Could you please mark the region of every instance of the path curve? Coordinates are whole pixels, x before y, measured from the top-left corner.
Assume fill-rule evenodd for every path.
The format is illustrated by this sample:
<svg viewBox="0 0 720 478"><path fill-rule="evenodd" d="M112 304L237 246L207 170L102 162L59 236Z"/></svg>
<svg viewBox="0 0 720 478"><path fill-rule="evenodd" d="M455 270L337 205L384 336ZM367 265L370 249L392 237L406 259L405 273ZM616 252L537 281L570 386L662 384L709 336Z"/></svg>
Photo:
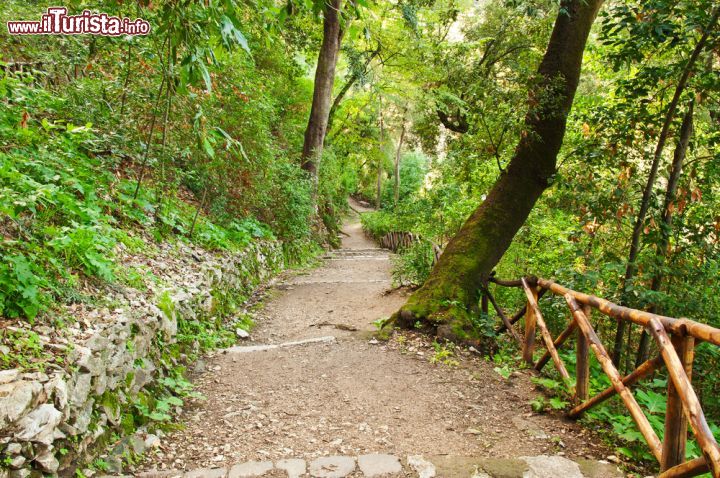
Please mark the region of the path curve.
<svg viewBox="0 0 720 478"><path fill-rule="evenodd" d="M557 466L568 466L580 474L562 471L562 476L618 477L614 466L587 460L608 456L604 447L591 445L588 432L571 422L532 413L527 402L535 395L527 374L516 372L508 381L500 377L486 361L463 349L456 353L457 366L430 363L435 351L427 338L410 332L397 333L388 343L372 339L373 320L388 316L406 301L406 293L391 287L391 253L380 249L363 234L358 215L353 212L343 228L342 248L327 255L317 269L287 273L269 293L264 306L257 314L257 326L250 341L237 346L264 346L251 351L231 349L208 358L203 372L193 377L199 391L208 399L192 403L181 417L184 429L169 434L141 467L148 476L311 476L276 471L278 466L289 462L304 466L336 456L352 460L352 470L343 473L342 467L315 471L313 476L374 476L366 457L360 459L361 473L357 456L377 454L372 460L386 461L390 473L381 476L418 477L556 476L561 471L533 471L544 455ZM435 474L418 472L422 460L435 467ZM401 471L392 468L394 461L400 461ZM263 474L274 462L276 469Z"/></svg>

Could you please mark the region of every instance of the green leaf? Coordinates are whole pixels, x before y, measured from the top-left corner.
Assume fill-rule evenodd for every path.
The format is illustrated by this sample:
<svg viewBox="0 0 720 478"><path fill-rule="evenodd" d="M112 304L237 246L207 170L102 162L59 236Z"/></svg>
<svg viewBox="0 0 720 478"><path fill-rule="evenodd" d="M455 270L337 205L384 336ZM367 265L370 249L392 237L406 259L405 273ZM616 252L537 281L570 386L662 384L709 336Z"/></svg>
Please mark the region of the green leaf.
<svg viewBox="0 0 720 478"><path fill-rule="evenodd" d="M209 71L208 70L202 59L199 59L196 64L201 73L202 76L205 83L206 89L208 92L212 91L212 83Z"/></svg>
<svg viewBox="0 0 720 478"><path fill-rule="evenodd" d="M223 40L227 46L231 46L233 44L239 44L249 55L251 52L246 38L243 34L235 25L231 18L224 14L221 19L221 33Z"/></svg>
<svg viewBox="0 0 720 478"><path fill-rule="evenodd" d="M207 155L211 158L215 158L215 151L213 147L208 138L209 137L204 137L203 140L203 147Z"/></svg>

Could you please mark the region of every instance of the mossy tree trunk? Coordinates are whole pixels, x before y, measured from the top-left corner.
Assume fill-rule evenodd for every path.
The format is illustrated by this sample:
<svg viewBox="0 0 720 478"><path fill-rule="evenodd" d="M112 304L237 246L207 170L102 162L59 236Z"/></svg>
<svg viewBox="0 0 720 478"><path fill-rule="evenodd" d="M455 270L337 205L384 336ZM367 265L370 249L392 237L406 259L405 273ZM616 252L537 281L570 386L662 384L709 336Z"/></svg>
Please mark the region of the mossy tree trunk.
<svg viewBox="0 0 720 478"><path fill-rule="evenodd" d="M507 249L556 171L556 159L563 140L568 116L579 81L583 53L590 29L603 0L563 0L543 59L538 69L534 85L530 88L529 109L525 119L525 126L512 160L488 194L486 199L471 215L446 248L425 284L414 293L395 316L396 323L403 326L411 326L419 321L434 328L439 336L458 339L468 327L467 311L477 308L480 288Z"/></svg>

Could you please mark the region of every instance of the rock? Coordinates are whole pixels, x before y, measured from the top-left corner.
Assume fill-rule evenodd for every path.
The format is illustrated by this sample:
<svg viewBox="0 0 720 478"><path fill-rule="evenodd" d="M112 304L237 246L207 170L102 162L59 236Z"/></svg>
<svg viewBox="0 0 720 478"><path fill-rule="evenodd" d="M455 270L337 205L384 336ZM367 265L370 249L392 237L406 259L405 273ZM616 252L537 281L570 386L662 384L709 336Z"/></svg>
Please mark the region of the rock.
<svg viewBox="0 0 720 478"><path fill-rule="evenodd" d="M23 456L21 455L17 455L15 456L9 460L8 465L11 469L19 469L25 464L26 460L27 459Z"/></svg>
<svg viewBox="0 0 720 478"><path fill-rule="evenodd" d="M144 442L146 449L150 449L155 448L160 446L160 438L156 435L152 434L148 434L145 439Z"/></svg>
<svg viewBox="0 0 720 478"><path fill-rule="evenodd" d="M612 463L620 463L620 459L615 455L610 455L606 457L606 460Z"/></svg>
<svg viewBox="0 0 720 478"><path fill-rule="evenodd" d="M523 477L524 473L529 469L528 464L524 461L519 459L499 458L490 458L486 459L483 459L480 464L483 471L493 477L504 478L516 478Z"/></svg>
<svg viewBox="0 0 720 478"><path fill-rule="evenodd" d="M106 463L106 467L105 471L114 475L122 473L123 469L123 464L121 458L117 456L109 456L104 459L105 463Z"/></svg>
<svg viewBox="0 0 720 478"><path fill-rule="evenodd" d="M49 382L45 384L44 388L47 395L52 398L58 410L63 410L66 408L69 399L67 383L62 376L58 375L51 378Z"/></svg>
<svg viewBox="0 0 720 478"><path fill-rule="evenodd" d="M31 441L49 445L53 442L55 429L62 419L62 413L49 404L43 404L17 422L17 427L19 432L15 434L15 439L22 441Z"/></svg>
<svg viewBox="0 0 720 478"><path fill-rule="evenodd" d="M314 478L344 478L355 470L355 462L354 458L342 456L330 456L328 457L321 457L311 462L309 467L310 471L310 475Z"/></svg>
<svg viewBox="0 0 720 478"><path fill-rule="evenodd" d="M470 478L492 478L489 474L482 472L480 472L476 470Z"/></svg>
<svg viewBox="0 0 720 478"><path fill-rule="evenodd" d="M25 478L29 477L31 473L29 470L25 469L20 469L22 470L14 470L9 473L8 477L11 478Z"/></svg>
<svg viewBox="0 0 720 478"><path fill-rule="evenodd" d="M289 478L299 478L306 474L306 462L301 459L283 459L285 460L280 460L275 463L276 468L287 472Z"/></svg>
<svg viewBox="0 0 720 478"><path fill-rule="evenodd" d="M213 469L200 469L187 472L183 475L186 478L225 478L227 474L227 468L215 468Z"/></svg>
<svg viewBox="0 0 720 478"><path fill-rule="evenodd" d="M82 373L77 376L71 391L69 401L71 405L77 406L85 403L90 393L92 376L90 373Z"/></svg>
<svg viewBox="0 0 720 478"><path fill-rule="evenodd" d="M19 369L11 369L5 370L0 371L0 384L4 384L9 383L14 381L18 378L20 373Z"/></svg>
<svg viewBox="0 0 720 478"><path fill-rule="evenodd" d="M105 392L108 383L108 379L105 370L101 370L99 374L95 377L94 392L95 395L101 395Z"/></svg>
<svg viewBox="0 0 720 478"><path fill-rule="evenodd" d="M134 378L132 388L132 393L135 394L139 392L145 386L153 381L154 377L154 372L155 370L153 366L152 368L145 369L147 368L138 368L134 369Z"/></svg>
<svg viewBox="0 0 720 478"><path fill-rule="evenodd" d="M87 401L83 407L75 411L75 419L73 425L77 433L84 433L87 431L92 418L94 400L92 399Z"/></svg>
<svg viewBox="0 0 720 478"><path fill-rule="evenodd" d="M0 429L4 428L17 420L32 406L35 399L42 390L42 385L36 382L16 381L0 385Z"/></svg>
<svg viewBox="0 0 720 478"><path fill-rule="evenodd" d="M430 462L426 460L420 455L412 455L407 457L407 461L408 465L414 469L417 473L419 478L434 478L436 475L436 469L434 465Z"/></svg>
<svg viewBox="0 0 720 478"><path fill-rule="evenodd" d="M9 443L5 449L4 453L8 455L16 455L21 453L22 451L22 446L18 443Z"/></svg>
<svg viewBox="0 0 720 478"><path fill-rule="evenodd" d="M193 371L197 374L200 374L206 371L206 363L203 359L198 359L195 364Z"/></svg>
<svg viewBox="0 0 720 478"><path fill-rule="evenodd" d="M183 478L183 472L175 470L163 471L154 470L152 471L135 474L136 478Z"/></svg>
<svg viewBox="0 0 720 478"><path fill-rule="evenodd" d="M566 478L584 478L578 464L564 457L543 455L534 457L520 457L528 464L529 470L523 476L523 478L544 478L554 476Z"/></svg>
<svg viewBox="0 0 720 478"><path fill-rule="evenodd" d="M86 347L78 345L72 352L70 360L74 362L74 364L78 366L81 371L88 373L92 375L96 375L101 371L103 366L102 362L95 357L90 349Z"/></svg>
<svg viewBox="0 0 720 478"><path fill-rule="evenodd" d="M44 383L48 381L49 379L48 375L42 372L33 372L31 373L23 373L22 376L23 380L30 381L38 381Z"/></svg>
<svg viewBox="0 0 720 478"><path fill-rule="evenodd" d="M46 447L46 449L37 456L34 460L35 464L36 462L42 470L48 473L53 474L57 472L59 467L59 461L55 458L52 447Z"/></svg>
<svg viewBox="0 0 720 478"><path fill-rule="evenodd" d="M237 336L242 339L248 339L250 338L250 334L247 331L240 328L237 328L236 331Z"/></svg>
<svg viewBox="0 0 720 478"><path fill-rule="evenodd" d="M146 450L145 440L136 434L129 438L128 442L134 454L138 455L142 455Z"/></svg>
<svg viewBox="0 0 720 478"><path fill-rule="evenodd" d="M258 477L273 469L273 463L269 461L251 461L249 462L235 465L229 470L228 478L247 478Z"/></svg>
<svg viewBox="0 0 720 478"><path fill-rule="evenodd" d="M609 463L605 463L592 460L580 459L577 462L583 475L587 478L623 478L625 475L616 467L618 466Z"/></svg>
<svg viewBox="0 0 720 478"><path fill-rule="evenodd" d="M102 335L102 332L98 332L91 337L84 345L92 352L101 352L107 350L109 343L108 339Z"/></svg>
<svg viewBox="0 0 720 478"><path fill-rule="evenodd" d="M362 455L358 457L358 465L360 469L366 477L375 477L399 473L402 471L402 466L398 457L386 454L370 454L366 455Z"/></svg>

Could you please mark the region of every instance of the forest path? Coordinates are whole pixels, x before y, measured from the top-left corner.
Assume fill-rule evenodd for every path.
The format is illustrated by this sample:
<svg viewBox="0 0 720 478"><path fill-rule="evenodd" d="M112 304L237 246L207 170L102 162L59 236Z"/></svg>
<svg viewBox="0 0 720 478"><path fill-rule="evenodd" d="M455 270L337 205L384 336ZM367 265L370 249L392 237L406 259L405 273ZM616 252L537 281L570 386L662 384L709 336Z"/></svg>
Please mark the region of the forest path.
<svg viewBox="0 0 720 478"><path fill-rule="evenodd" d="M181 418L184 428L168 435L139 469L150 470L145 476L225 477L260 476L320 477L369 476L466 478L495 476L564 477L618 477L614 466L586 460L606 457L609 452L577 424L553 417L533 414L527 404L535 395L528 374L517 372L507 381L494 372L492 364L466 350L456 349L457 366L429 363L435 351L426 337L410 332L396 333L388 343L372 339L373 320L391 315L406 299L405 292L391 289L391 256L364 236L357 214L351 215L345 225L342 249L329 253L319 268L286 273L270 291L263 307L256 313L257 327L252 334L252 341L210 356L193 377L199 391L207 398L188 405ZM298 473L277 470L281 467L289 470L298 465ZM383 457L366 454L390 454Z"/></svg>

